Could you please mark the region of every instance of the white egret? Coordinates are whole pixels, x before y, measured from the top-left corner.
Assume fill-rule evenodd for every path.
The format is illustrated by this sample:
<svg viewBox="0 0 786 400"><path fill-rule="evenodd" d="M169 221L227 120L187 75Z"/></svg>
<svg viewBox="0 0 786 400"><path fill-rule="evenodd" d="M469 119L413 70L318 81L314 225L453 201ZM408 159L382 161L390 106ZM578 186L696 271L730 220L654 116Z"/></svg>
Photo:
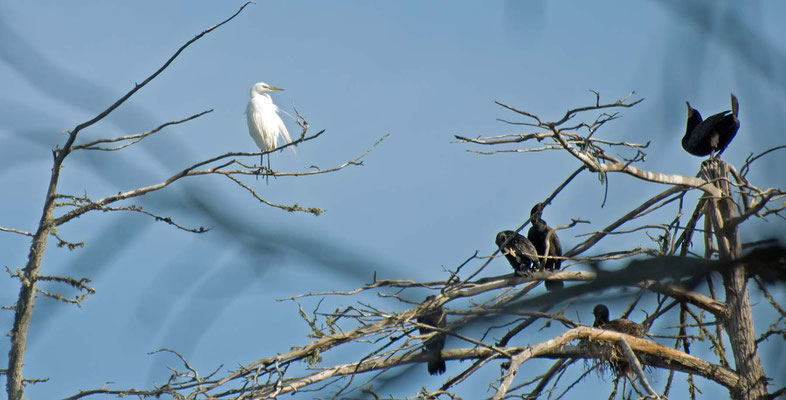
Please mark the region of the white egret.
<svg viewBox="0 0 786 400"><path fill-rule="evenodd" d="M279 108L273 103L268 91L277 91L282 89L270 86L262 82L255 83L250 92L250 100L247 107L246 112L249 133L260 150L264 152L273 150L277 147L279 135L286 143L291 142L290 136L284 123L278 114ZM270 169L270 156L268 153L268 169ZM261 155L260 165L263 159Z"/></svg>

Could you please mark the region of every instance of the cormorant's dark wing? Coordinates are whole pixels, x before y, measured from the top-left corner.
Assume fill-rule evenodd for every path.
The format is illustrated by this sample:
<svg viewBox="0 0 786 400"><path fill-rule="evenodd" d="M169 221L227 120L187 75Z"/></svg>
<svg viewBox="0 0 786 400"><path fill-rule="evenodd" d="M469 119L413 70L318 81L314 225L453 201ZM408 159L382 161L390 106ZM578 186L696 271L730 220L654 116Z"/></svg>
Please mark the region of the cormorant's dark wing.
<svg viewBox="0 0 786 400"><path fill-rule="evenodd" d="M538 255L543 256L546 249L546 236L548 231L548 227L542 220L532 218L532 225L529 230L527 236L529 240L535 247ZM541 267L545 267L545 260L540 258L540 263Z"/></svg>
<svg viewBox="0 0 786 400"><path fill-rule="evenodd" d="M528 239L534 246L541 257L545 256L548 249L548 256L562 256L562 249L560 241L555 231L546 224L542 219L532 221L532 226L528 232ZM549 259L541 258L540 263L543 268L551 270L559 269L562 260L556 259Z"/></svg>
<svg viewBox="0 0 786 400"><path fill-rule="evenodd" d="M718 125L722 120L725 114L730 112L726 112L715 114L705 119L695 126L691 133L686 135L687 140L683 139L683 148L692 155L699 156L705 156L709 155L716 150L719 142L718 138L719 136L717 129Z"/></svg>
<svg viewBox="0 0 786 400"><path fill-rule="evenodd" d="M537 255L538 255L537 250L533 244L525 237L519 234L517 234L512 241L515 255L520 265L525 268L529 268L532 266L537 266L539 263Z"/></svg>
<svg viewBox="0 0 786 400"><path fill-rule="evenodd" d="M722 153L734 138L740 126L740 123L738 119L738 115L739 107L737 99L732 93L731 95L732 111L724 116L718 127L719 134L717 147L718 155Z"/></svg>
<svg viewBox="0 0 786 400"><path fill-rule="evenodd" d="M541 219L539 214L532 217L532 226L528 232L528 237L536 249L540 256L562 256L562 249L561 244L555 230L549 227L545 221ZM559 270L562 260L541 258L540 265L543 269L554 270ZM553 290L558 289L564 286L563 281L552 281L546 280L545 283L547 290Z"/></svg>
<svg viewBox="0 0 786 400"><path fill-rule="evenodd" d="M537 248L525 237L512 231L503 231L498 234L496 242L514 270L516 274L521 275L525 274L533 265L537 268L539 265ZM504 243L508 237L512 237L505 246Z"/></svg>
<svg viewBox="0 0 786 400"><path fill-rule="evenodd" d="M722 153L734 138L740 126L740 123L738 119L739 105L736 97L732 92L731 97L731 102L732 108L731 113L724 116L718 129L720 133L718 147L718 156Z"/></svg>
<svg viewBox="0 0 786 400"><path fill-rule="evenodd" d="M549 256L553 256L562 257L562 247L558 236L553 228L549 228L550 235L549 236ZM547 290L552 291L564 287L564 283L562 281L554 280L545 280L545 286ZM559 271L563 260L552 258L544 265L548 270Z"/></svg>
<svg viewBox="0 0 786 400"><path fill-rule="evenodd" d="M739 122L735 113L731 109L708 117L697 124L689 134L687 131L691 125L690 118L685 137L684 136L682 143L684 149L691 154L698 156L706 156L712 154L713 152L722 153L734 137L739 127Z"/></svg>
<svg viewBox="0 0 786 400"><path fill-rule="evenodd" d="M427 369L430 375L443 374L446 370L446 366L445 362L441 357L441 352L445 345L446 337L446 333L438 333L424 342L424 352L433 354L436 360L427 362ZM443 309L441 307L428 311L416 318L419 323L441 328L445 328L447 324L445 314ZM435 330L423 327L419 327L419 331L421 335L427 335Z"/></svg>
<svg viewBox="0 0 786 400"><path fill-rule="evenodd" d="M562 257L562 248L561 243L555 230L550 228L549 245L549 255L553 256ZM547 263L546 268L553 270L560 270L563 259L549 259L550 263Z"/></svg>
<svg viewBox="0 0 786 400"><path fill-rule="evenodd" d="M700 142L697 135L694 133L695 129L703 120L699 111L691 107L690 103L686 101L688 116L686 124L686 131L681 142L683 149L690 154L697 156L707 156L712 150L708 148L699 148Z"/></svg>

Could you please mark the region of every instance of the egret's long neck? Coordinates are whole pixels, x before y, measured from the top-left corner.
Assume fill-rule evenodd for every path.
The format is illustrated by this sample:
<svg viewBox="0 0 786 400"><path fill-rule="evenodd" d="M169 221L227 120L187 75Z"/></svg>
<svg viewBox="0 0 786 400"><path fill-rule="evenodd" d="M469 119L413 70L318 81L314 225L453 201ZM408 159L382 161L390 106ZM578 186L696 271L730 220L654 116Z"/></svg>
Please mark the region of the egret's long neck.
<svg viewBox="0 0 786 400"><path fill-rule="evenodd" d="M251 95L251 100L266 103L268 103L272 104L272 100L271 96L267 93L252 92Z"/></svg>
<svg viewBox="0 0 786 400"><path fill-rule="evenodd" d="M250 92L250 98L253 99L257 98L264 97L271 101L273 101L272 100L269 94L265 92L258 92L253 89Z"/></svg>

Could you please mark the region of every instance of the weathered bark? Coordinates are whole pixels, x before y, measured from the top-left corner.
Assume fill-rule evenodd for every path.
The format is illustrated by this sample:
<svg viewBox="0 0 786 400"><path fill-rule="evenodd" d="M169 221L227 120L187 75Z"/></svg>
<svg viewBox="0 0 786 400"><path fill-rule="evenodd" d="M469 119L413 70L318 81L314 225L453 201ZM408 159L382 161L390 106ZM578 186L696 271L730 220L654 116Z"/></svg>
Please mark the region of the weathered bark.
<svg viewBox="0 0 786 400"><path fill-rule="evenodd" d="M55 153L52 173L41 218L38 229L33 238L28 257L28 261L20 277L21 285L18 300L15 306L14 324L12 330L9 334L11 338L11 347L9 351L9 363L7 373L7 391L9 400L23 400L24 384L22 371L24 363L24 355L26 348L26 341L36 297L37 283L43 255L46 248L48 237L53 227L52 220L55 196L61 164L67 154L66 150ZM66 145L66 149L70 148L76 136L72 133Z"/></svg>
<svg viewBox="0 0 786 400"><path fill-rule="evenodd" d="M766 385L766 376L757 350L753 318L748 289L745 265L738 265L722 273L727 313L722 323L729 338L737 372L742 380L738 390L730 389L731 398L743 400L765 398L767 394ZM728 170L725 162L718 160L710 160L703 166L703 170L724 195L720 199L707 197L706 208L706 218L711 222L721 260L734 260L741 256L742 249L737 226L726 223L737 215L732 198Z"/></svg>
<svg viewBox="0 0 786 400"><path fill-rule="evenodd" d="M744 266L739 266L723 275L728 311L728 316L724 322L724 326L729 338L735 361L736 370L743 380L745 388L739 393L731 393L734 399L761 399L767 395L766 386L766 378L757 349L755 341L752 311L748 295L747 280L745 274Z"/></svg>

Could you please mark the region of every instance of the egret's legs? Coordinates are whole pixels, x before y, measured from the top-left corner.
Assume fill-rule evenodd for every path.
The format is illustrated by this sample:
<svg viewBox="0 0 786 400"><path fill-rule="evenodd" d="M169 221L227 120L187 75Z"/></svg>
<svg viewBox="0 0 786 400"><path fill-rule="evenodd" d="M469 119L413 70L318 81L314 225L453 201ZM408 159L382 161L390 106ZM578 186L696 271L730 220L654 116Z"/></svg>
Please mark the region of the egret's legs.
<svg viewBox="0 0 786 400"><path fill-rule="evenodd" d="M262 169L263 161L263 154L261 154L260 157L260 167L257 171L256 176L256 180L258 180L259 175Z"/></svg>
<svg viewBox="0 0 786 400"><path fill-rule="evenodd" d="M266 176L266 186L269 182L269 172L271 172L272 171L270 165L270 154L268 154L268 163L267 161L268 174Z"/></svg>
<svg viewBox="0 0 786 400"><path fill-rule="evenodd" d="M259 168L257 171L256 176L256 180L258 180L260 174L264 168L264 154L260 154L260 161ZM267 167L267 172L265 175L266 184L270 183L269 182L269 178L270 174L272 171L270 164L270 154L268 154ZM275 174L274 177L275 179Z"/></svg>

